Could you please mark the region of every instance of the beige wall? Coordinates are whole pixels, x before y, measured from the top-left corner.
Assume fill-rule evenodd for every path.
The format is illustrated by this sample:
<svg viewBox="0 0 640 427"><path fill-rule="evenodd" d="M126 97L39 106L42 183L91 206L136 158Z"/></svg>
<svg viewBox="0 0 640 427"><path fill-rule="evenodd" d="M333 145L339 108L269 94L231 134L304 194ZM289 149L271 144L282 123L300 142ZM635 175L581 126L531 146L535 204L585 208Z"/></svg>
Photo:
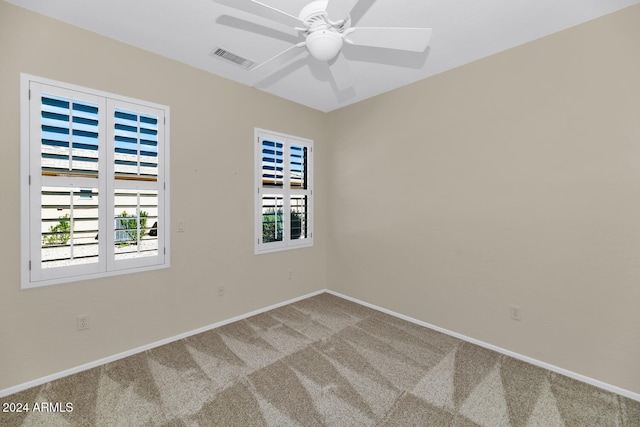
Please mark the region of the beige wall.
<svg viewBox="0 0 640 427"><path fill-rule="evenodd" d="M27 11L0 1L0 143L4 154L0 158L0 217L4 222L0 252L0 390L277 303L326 287L326 197L327 157L325 115L281 99ZM19 79L22 72L169 105L171 109L171 163L172 267L168 270L20 291L19 250ZM255 256L253 242L253 138L254 126L315 139L316 196L315 247L308 249ZM91 329L81 332L75 330L76 315L89 313ZM216 285L226 285L226 296L216 297ZM176 221L186 221L186 233L177 233ZM287 278L289 268L293 270L293 280Z"/></svg>
<svg viewBox="0 0 640 427"><path fill-rule="evenodd" d="M340 110L330 114L329 139L330 242L329 283L332 289L453 331L633 391L640 392L640 102L640 5L605 17ZM522 322L510 320L510 304L522 306Z"/></svg>
<svg viewBox="0 0 640 427"><path fill-rule="evenodd" d="M640 393L640 323L640 130L640 10L637 6L326 115L21 9L0 1L0 120L3 155L0 159L0 215L5 224L0 254L0 390L327 287L346 294L486 342ZM171 106L172 269L23 291L19 290L19 72L24 72ZM253 130L254 126L315 139L316 227L314 248L253 256ZM75 332L75 316L86 313L91 316L91 330ZM523 322L509 320L509 305L522 306ZM225 298L214 296L217 284L227 285ZM178 219L187 223L186 233L175 232ZM294 279L287 280L287 270L294 269Z"/></svg>

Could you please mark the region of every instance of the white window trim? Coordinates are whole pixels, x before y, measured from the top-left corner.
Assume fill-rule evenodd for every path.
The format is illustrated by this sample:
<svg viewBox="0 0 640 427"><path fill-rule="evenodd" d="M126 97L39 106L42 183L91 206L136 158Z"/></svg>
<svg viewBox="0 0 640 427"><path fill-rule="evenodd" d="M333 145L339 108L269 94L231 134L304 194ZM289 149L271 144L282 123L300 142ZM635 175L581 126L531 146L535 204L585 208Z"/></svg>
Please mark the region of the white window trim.
<svg viewBox="0 0 640 427"><path fill-rule="evenodd" d="M255 148L254 152L255 198L254 208L255 226L255 235L254 242L256 255L313 246L314 203L313 190L314 175L313 156L313 140L258 128L254 128L254 134ZM284 166L284 184L282 190L263 189L262 184L262 139L274 139L284 144L284 159L289 158L289 146L294 145L302 145L308 147L310 153L307 164L308 171L307 178L307 189L303 192L308 194L307 207L308 214L307 221L307 228L308 238L291 240L289 233L285 233L283 241L264 243L262 241L263 226L262 221L262 196L264 192L271 193L282 193L284 200L284 211L288 212L290 208L290 196L299 193L301 190L291 190L289 184L289 168ZM284 230L290 230L290 215L284 215Z"/></svg>
<svg viewBox="0 0 640 427"><path fill-rule="evenodd" d="M170 144L170 107L154 103L27 74L21 72L20 79L20 198L21 219L20 223L21 243L21 288L26 289L84 280L108 277L170 267ZM52 273L51 278L35 280L31 276L32 251L41 245L40 233L32 232L31 213L41 210L39 197L32 197L31 181L41 181L33 178L33 174L40 174L40 159L34 159L31 153L31 116L30 87L32 83L53 86L65 90L84 93L91 97L103 98L105 103L120 101L162 111L164 116L163 131L163 142L159 146L159 156L163 156L163 166L158 174L158 183L159 199L158 203L159 209L158 234L162 236L158 248L161 262L151 263L145 257L134 260L115 261L107 257L113 256L113 247L109 252L106 238L101 240L99 249L101 256L98 263L89 268L73 268L71 275L65 267L54 268L61 272L57 275ZM104 212L113 212L113 201L104 196L100 196L100 205L105 204ZM95 182L84 183L82 178L73 178L74 186L91 188L95 186ZM99 215L99 230L108 230L107 221L108 215ZM98 181L100 195L106 195L106 181L114 178L108 177ZM106 159L99 158L100 170L105 171L110 154ZM111 130L101 129L107 139Z"/></svg>

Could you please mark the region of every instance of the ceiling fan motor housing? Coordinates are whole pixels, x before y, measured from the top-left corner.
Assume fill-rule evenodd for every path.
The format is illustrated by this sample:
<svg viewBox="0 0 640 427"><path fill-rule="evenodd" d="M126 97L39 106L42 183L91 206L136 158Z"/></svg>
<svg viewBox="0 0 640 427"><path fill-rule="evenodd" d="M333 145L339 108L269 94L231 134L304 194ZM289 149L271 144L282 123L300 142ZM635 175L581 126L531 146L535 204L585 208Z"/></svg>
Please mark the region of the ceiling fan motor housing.
<svg viewBox="0 0 640 427"><path fill-rule="evenodd" d="M305 33L307 47L312 56L319 61L328 61L334 58L340 51L343 45L343 38L341 31L344 24L343 20L336 29L336 23L329 22L326 12L328 0L316 0L305 6L299 13L299 18L304 22L307 29Z"/></svg>
<svg viewBox="0 0 640 427"><path fill-rule="evenodd" d="M316 0L306 5L300 12L298 17L302 21L309 24L310 28L313 26L314 21L316 21L317 17L324 16L328 4L328 0Z"/></svg>

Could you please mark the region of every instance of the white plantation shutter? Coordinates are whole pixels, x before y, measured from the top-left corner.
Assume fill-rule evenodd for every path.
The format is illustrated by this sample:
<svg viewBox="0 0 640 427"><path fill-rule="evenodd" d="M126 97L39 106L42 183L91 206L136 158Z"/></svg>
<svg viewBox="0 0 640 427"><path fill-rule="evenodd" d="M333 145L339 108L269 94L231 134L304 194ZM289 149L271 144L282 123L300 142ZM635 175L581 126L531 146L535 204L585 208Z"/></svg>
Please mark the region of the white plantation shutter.
<svg viewBox="0 0 640 427"><path fill-rule="evenodd" d="M313 245L312 227L312 141L287 135L256 129L256 221L256 253L260 253Z"/></svg>
<svg viewBox="0 0 640 427"><path fill-rule="evenodd" d="M296 143L292 143L289 147L289 159L288 163L289 171L290 193L290 220L291 218L290 231L291 245L304 244L304 241L311 238L310 219L311 192L309 175L310 163L311 146Z"/></svg>
<svg viewBox="0 0 640 427"><path fill-rule="evenodd" d="M23 288L33 287L145 269L167 267L169 259L166 253L168 226L168 192L166 186L168 170L168 140L165 130L168 107L128 100L117 96L35 77L23 75L22 138L23 187L22 206L25 220L21 228L24 241L29 242L23 250Z"/></svg>
<svg viewBox="0 0 640 427"><path fill-rule="evenodd" d="M163 148L159 141L164 140L164 114L162 110L128 102L112 100L108 104L109 112L112 116L109 153L110 190L107 210L114 216L108 220L114 225L116 243L108 245L108 267L114 269L121 269L152 265L162 263L165 233L157 233L165 222L161 207L165 204L163 187L164 179L160 159L164 157Z"/></svg>
<svg viewBox="0 0 640 427"><path fill-rule="evenodd" d="M103 188L100 183L101 160L99 153L103 148L104 140L103 112L106 101L93 95L33 82L30 86L31 93L30 106L30 174L31 178L29 224L32 231L29 241L31 250L30 262L31 266L30 276L31 282L59 279L69 276L98 274L106 265L100 257L100 242L94 238L99 228L99 212L98 203L103 195ZM80 199L82 193L86 198Z"/></svg>

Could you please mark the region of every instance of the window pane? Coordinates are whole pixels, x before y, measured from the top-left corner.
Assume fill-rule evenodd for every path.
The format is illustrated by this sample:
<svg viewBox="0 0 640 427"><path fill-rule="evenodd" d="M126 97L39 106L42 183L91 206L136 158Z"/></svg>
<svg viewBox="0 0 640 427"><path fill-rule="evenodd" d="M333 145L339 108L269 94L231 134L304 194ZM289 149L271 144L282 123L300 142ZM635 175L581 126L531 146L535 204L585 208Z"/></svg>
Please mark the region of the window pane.
<svg viewBox="0 0 640 427"><path fill-rule="evenodd" d="M290 184L292 189L307 189L307 147L298 145L291 145L290 150L290 160L289 164L290 172Z"/></svg>
<svg viewBox="0 0 640 427"><path fill-rule="evenodd" d="M42 246L41 250L42 268L49 268L98 262L98 190L60 187L43 187L41 193L41 211L42 219L41 234Z"/></svg>
<svg viewBox="0 0 640 427"><path fill-rule="evenodd" d="M283 188L283 144L279 142L264 140L262 142L262 187Z"/></svg>
<svg viewBox="0 0 640 427"><path fill-rule="evenodd" d="M291 197L291 233L290 238L293 240L300 239L304 239L308 237L308 200L307 196Z"/></svg>
<svg viewBox="0 0 640 427"><path fill-rule="evenodd" d="M98 173L98 106L93 104L74 101L70 99L43 94L41 98L41 163L43 175L51 175L86 176L97 177Z"/></svg>
<svg viewBox="0 0 640 427"><path fill-rule="evenodd" d="M158 117L117 109L114 113L114 131L115 171L116 179L127 179L157 181L158 173Z"/></svg>
<svg viewBox="0 0 640 427"><path fill-rule="evenodd" d="M158 210L158 191L116 190L115 197L114 222L114 231L115 259L117 260L158 255L158 236L157 232Z"/></svg>
<svg viewBox="0 0 640 427"><path fill-rule="evenodd" d="M278 241L283 241L283 230L284 226L283 215L283 204L284 198L280 195L264 195L262 198L262 242L266 243Z"/></svg>

